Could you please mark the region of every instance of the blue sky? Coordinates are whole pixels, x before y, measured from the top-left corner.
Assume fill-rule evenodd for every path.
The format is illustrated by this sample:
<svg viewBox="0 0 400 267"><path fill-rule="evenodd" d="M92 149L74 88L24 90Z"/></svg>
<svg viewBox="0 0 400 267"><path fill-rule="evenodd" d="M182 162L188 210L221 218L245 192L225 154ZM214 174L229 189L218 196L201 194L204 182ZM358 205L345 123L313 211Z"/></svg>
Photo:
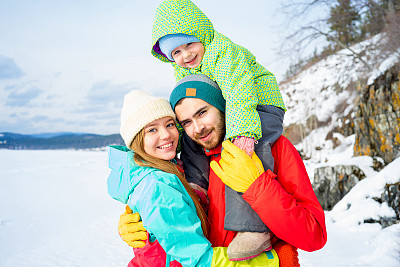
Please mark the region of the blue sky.
<svg viewBox="0 0 400 267"><path fill-rule="evenodd" d="M159 96L167 97L175 82L171 66L156 60L150 53L151 29L155 10L161 1L123 0L108 1L104 0L76 0L62 1L40 0L36 1L16 0L14 1L0 1L0 114L0 132L10 131L25 134L64 131L110 134L119 132L119 115L124 94L134 89L145 90ZM281 1L249 0L245 1L237 0L193 0L211 20L215 28L235 42L246 47L256 56L258 61L275 74L280 82L289 63L277 55L276 50L282 43L285 29L277 26L284 20L283 13L279 11Z"/></svg>

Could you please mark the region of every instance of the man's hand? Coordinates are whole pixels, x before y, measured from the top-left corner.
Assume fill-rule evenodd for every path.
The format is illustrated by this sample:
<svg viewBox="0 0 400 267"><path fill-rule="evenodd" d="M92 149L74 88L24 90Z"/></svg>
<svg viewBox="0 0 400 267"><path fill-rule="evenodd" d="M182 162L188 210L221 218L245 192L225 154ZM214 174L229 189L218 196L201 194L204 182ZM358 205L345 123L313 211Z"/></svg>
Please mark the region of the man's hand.
<svg viewBox="0 0 400 267"><path fill-rule="evenodd" d="M121 215L118 224L118 231L120 235L124 242L125 242L130 246L134 248L141 248L145 246L145 240L147 240L147 230L143 227L143 223L140 219L139 213L134 213L134 215L128 205L126 207L126 212Z"/></svg>
<svg viewBox="0 0 400 267"><path fill-rule="evenodd" d="M240 192L245 192L250 186L264 171L263 165L257 155L254 152L251 157L242 150L233 144L229 141L225 141L221 144L224 148L221 154L221 159L218 164L215 160L210 163L210 166L217 175L223 182L234 190Z"/></svg>

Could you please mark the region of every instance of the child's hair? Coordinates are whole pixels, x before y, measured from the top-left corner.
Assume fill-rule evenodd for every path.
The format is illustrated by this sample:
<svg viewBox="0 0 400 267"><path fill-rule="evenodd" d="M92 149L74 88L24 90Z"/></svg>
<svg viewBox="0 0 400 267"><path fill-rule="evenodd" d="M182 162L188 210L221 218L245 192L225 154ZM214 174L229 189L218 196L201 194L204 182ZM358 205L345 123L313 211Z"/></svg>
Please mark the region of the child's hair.
<svg viewBox="0 0 400 267"><path fill-rule="evenodd" d="M203 233L206 238L208 237L208 229L209 223L208 218L204 210L201 205L195 192L194 192L185 178L183 173L178 169L177 165L169 161L163 160L152 156L148 154L144 151L144 129L142 129L136 136L131 144L131 149L135 152L134 157L134 162L140 166L144 166L151 167L161 170L168 173L175 174L179 179L192 199L195 205L198 217L200 218Z"/></svg>

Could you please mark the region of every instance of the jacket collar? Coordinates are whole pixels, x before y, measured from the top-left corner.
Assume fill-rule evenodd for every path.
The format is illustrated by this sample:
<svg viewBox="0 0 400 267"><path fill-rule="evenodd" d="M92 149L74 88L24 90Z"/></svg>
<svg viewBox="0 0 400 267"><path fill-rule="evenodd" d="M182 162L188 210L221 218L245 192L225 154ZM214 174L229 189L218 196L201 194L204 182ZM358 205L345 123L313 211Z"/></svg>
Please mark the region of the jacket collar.
<svg viewBox="0 0 400 267"><path fill-rule="evenodd" d="M211 150L204 149L206 155L208 156L217 155L215 154L220 154L222 150L222 143L220 144L215 148Z"/></svg>

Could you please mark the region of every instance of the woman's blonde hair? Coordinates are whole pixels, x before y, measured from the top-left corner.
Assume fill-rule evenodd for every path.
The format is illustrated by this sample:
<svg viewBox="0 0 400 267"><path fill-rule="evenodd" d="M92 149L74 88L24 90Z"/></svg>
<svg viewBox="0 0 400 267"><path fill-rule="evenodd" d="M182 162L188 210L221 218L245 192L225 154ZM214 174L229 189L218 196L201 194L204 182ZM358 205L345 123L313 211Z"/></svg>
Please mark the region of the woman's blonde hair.
<svg viewBox="0 0 400 267"><path fill-rule="evenodd" d="M168 173L175 174L179 179L192 199L195 205L198 217L200 218L202 229L205 237L208 237L208 218L205 212L200 203L197 194L193 190L185 178L183 173L178 169L177 165L169 161L160 159L152 156L146 153L144 149L144 129L142 129L135 137L131 145L131 149L135 152L134 157L134 162L140 166L144 166L151 167L161 170Z"/></svg>

